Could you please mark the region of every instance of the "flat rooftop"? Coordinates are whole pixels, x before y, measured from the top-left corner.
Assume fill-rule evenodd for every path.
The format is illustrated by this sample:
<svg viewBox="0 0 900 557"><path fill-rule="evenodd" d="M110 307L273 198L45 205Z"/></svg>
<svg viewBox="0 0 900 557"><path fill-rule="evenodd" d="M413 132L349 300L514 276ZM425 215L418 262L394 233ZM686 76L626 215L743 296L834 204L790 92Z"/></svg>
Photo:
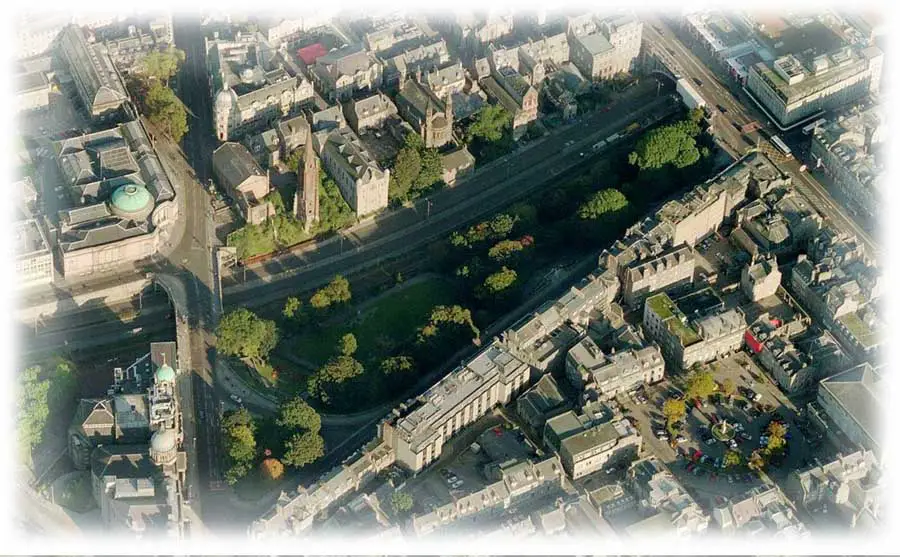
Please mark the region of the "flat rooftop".
<svg viewBox="0 0 900 557"><path fill-rule="evenodd" d="M18 256L26 256L35 254L39 252L49 252L49 246L43 234L34 219L28 219L14 224L14 233L15 251Z"/></svg>

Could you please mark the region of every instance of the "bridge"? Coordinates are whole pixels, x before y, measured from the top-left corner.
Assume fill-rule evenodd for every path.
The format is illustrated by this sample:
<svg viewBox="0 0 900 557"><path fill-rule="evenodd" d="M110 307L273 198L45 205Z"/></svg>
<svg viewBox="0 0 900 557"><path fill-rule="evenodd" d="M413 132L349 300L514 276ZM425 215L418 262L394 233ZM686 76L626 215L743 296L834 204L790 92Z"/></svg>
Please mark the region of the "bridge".
<svg viewBox="0 0 900 557"><path fill-rule="evenodd" d="M645 73L652 75L659 75L668 78L674 82L681 78L685 74L681 66L663 45L657 43L649 39L645 35L642 41L640 60L640 66Z"/></svg>

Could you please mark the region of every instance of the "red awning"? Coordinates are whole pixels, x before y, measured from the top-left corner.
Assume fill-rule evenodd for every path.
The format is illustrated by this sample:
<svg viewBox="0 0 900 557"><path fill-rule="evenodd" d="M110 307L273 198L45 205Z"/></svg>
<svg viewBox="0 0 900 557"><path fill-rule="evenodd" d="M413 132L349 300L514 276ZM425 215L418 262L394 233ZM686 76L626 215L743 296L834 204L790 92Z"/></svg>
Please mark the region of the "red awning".
<svg viewBox="0 0 900 557"><path fill-rule="evenodd" d="M744 338L745 342L749 348L754 352L752 353L758 354L762 349L762 343L757 340L749 329L745 333Z"/></svg>

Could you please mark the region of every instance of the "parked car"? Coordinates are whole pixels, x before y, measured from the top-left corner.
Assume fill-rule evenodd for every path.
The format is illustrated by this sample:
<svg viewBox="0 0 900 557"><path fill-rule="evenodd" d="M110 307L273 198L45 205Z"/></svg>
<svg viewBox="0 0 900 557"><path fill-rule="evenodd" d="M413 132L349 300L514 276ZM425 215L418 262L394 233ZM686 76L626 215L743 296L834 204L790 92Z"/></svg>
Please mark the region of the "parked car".
<svg viewBox="0 0 900 557"><path fill-rule="evenodd" d="M717 468L722 468L723 460L721 457L716 458L716 459L714 463L714 467Z"/></svg>
<svg viewBox="0 0 900 557"><path fill-rule="evenodd" d="M741 432L739 437L747 441L751 441L752 440L752 436L749 434L745 432Z"/></svg>
<svg viewBox="0 0 900 557"><path fill-rule="evenodd" d="M681 443L683 443L687 441L687 438L682 435L678 435L676 438L676 442L680 444Z"/></svg>
<svg viewBox="0 0 900 557"><path fill-rule="evenodd" d="M234 394L231 394L229 398L238 404L240 404L242 403L242 399L238 396Z"/></svg>
<svg viewBox="0 0 900 557"><path fill-rule="evenodd" d="M730 484L734 484L735 480L733 475L728 475L728 483Z"/></svg>
<svg viewBox="0 0 900 557"><path fill-rule="evenodd" d="M712 437L710 437L705 440L705 443L710 446L715 445L716 441L716 439Z"/></svg>

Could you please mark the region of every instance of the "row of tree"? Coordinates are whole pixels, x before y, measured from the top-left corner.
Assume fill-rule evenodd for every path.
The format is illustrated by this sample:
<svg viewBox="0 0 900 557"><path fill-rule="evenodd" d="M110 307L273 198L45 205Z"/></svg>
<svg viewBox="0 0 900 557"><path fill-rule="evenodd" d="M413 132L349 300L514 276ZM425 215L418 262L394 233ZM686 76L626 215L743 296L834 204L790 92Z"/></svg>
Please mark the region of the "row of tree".
<svg viewBox="0 0 900 557"><path fill-rule="evenodd" d="M144 58L137 72L128 76L126 83L132 98L151 126L177 143L188 133L187 112L183 103L169 86L169 82L177 73L185 58L185 52L170 46L168 50L151 52Z"/></svg>
<svg viewBox="0 0 900 557"><path fill-rule="evenodd" d="M31 366L22 371L18 379L17 414L17 434L20 456L27 464L31 464L31 453L44 439L52 409L59 414L66 415L75 397L76 378L74 365L70 362L59 358L46 365Z"/></svg>

